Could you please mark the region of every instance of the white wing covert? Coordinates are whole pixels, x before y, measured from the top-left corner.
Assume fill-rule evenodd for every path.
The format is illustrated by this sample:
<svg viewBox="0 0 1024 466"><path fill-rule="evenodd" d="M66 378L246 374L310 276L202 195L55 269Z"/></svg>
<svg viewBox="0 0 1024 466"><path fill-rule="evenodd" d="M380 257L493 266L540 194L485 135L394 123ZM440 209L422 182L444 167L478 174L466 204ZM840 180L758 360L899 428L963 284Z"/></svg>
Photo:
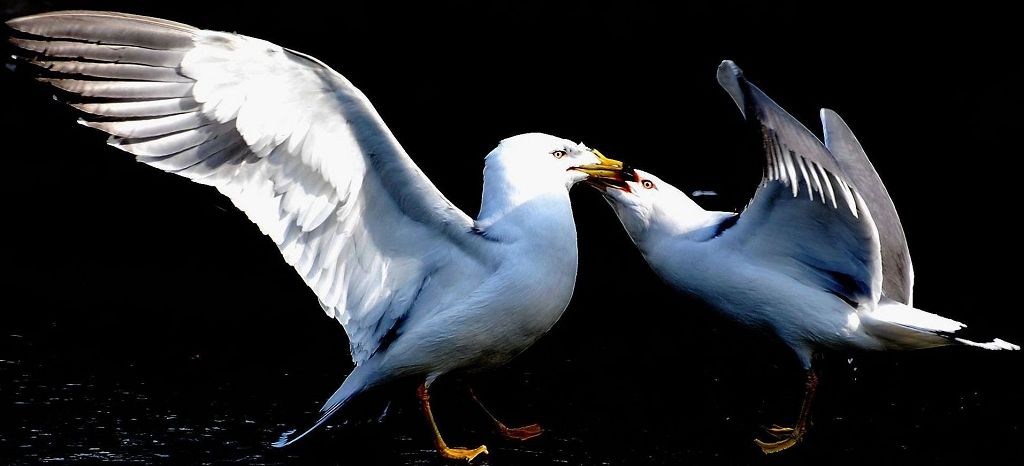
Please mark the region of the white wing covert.
<svg viewBox="0 0 1024 466"><path fill-rule="evenodd" d="M111 134L110 144L135 155L138 161L217 188L277 243L285 259L314 291L326 313L340 321L349 336L353 360L358 364L369 358L416 303L433 287L448 267L466 272L486 266L471 219L451 204L412 162L362 93L340 75L315 59L252 37L206 30L155 18L106 12L64 11L16 19L7 24L21 34L11 40L26 53L27 59L47 70L38 78L70 94L72 105L87 114L80 122Z"/></svg>

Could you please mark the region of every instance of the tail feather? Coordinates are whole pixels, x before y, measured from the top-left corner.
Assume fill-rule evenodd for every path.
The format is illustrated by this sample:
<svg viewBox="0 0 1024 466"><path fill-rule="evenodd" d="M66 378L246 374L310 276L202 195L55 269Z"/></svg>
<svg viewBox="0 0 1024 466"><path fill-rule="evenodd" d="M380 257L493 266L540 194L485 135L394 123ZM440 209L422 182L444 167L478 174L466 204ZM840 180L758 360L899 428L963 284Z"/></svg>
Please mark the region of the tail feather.
<svg viewBox="0 0 1024 466"><path fill-rule="evenodd" d="M997 338L987 342L980 342L964 338L963 332L967 326L960 322L934 314L885 298L873 312L865 314L863 321L868 332L888 345L895 348L912 349L961 344L991 350L1020 350L1019 346Z"/></svg>
<svg viewBox="0 0 1024 466"><path fill-rule="evenodd" d="M328 407L326 411L323 411L321 417L309 428L294 438L289 438L297 431L293 429L283 433L276 442L272 443L271 446L275 448L283 448L299 440L315 430L332 416L346 403L351 396L342 400L338 403Z"/></svg>
<svg viewBox="0 0 1024 466"><path fill-rule="evenodd" d="M976 342L962 338L954 337L955 341L970 346L991 350L1014 350L1012 351L1020 350L1020 346L1010 343L998 338L996 338L989 342L983 343Z"/></svg>
<svg viewBox="0 0 1024 466"><path fill-rule="evenodd" d="M297 431L293 429L283 433L277 441L270 445L275 448L283 448L299 440L318 428L343 407L354 397L376 384L376 371L370 366L374 366L370 360L361 365L356 367L320 409L321 416L313 425L297 436L290 437Z"/></svg>

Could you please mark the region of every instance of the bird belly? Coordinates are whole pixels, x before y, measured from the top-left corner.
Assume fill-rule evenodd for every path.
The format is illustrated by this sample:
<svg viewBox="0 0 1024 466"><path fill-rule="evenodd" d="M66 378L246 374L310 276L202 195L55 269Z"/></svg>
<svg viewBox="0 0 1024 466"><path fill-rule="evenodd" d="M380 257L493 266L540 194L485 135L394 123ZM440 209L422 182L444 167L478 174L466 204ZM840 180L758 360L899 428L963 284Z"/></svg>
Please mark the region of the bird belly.
<svg viewBox="0 0 1024 466"><path fill-rule="evenodd" d="M531 346L555 324L566 308L572 295L576 272L575 247L571 257L540 267L529 256L517 256L517 260L501 266L474 290L455 302L450 302L416 322L410 322L408 329L389 350L387 366L402 374L409 375L427 373L429 380L445 373L475 371L492 368L504 364Z"/></svg>
<svg viewBox="0 0 1024 466"><path fill-rule="evenodd" d="M551 329L563 314L571 299L577 270L574 253L573 260L547 267L542 273L531 267L511 266L506 274L500 272L495 277L505 291L501 295L504 299L496 300L476 314L476 325L466 326L473 329L472 334L463 337L474 342L479 349L478 355L471 365L486 368L498 366L507 362L527 349Z"/></svg>

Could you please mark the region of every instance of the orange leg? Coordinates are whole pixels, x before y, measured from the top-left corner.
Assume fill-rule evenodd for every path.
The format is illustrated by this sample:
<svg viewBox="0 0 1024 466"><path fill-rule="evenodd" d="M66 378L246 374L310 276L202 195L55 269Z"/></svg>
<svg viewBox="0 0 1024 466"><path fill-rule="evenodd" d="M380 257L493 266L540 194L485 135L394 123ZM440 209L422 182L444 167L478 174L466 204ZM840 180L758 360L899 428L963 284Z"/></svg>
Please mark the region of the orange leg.
<svg viewBox="0 0 1024 466"><path fill-rule="evenodd" d="M471 396L481 408L492 420L496 425L502 435L507 438L518 440L528 440L537 437L543 433L542 427L538 424L533 424L525 426L513 428L508 427L494 416L491 412L480 400L470 387L469 392Z"/></svg>
<svg viewBox="0 0 1024 466"><path fill-rule="evenodd" d="M420 401L424 413L433 430L436 448L443 457L449 459L463 459L468 462L472 460L482 453L488 453L487 447L482 445L474 449L451 448L446 445L436 424L433 416L429 401L429 394L425 384L420 384L417 390L417 395Z"/></svg>
<svg viewBox="0 0 1024 466"><path fill-rule="evenodd" d="M773 425L767 432L780 440L772 442L765 442L755 438L755 444L766 454L775 453L780 452L793 446L801 440L809 427L810 408L813 400L818 382L818 378L813 369L809 369L807 377L805 397L804 398L796 425L792 428Z"/></svg>

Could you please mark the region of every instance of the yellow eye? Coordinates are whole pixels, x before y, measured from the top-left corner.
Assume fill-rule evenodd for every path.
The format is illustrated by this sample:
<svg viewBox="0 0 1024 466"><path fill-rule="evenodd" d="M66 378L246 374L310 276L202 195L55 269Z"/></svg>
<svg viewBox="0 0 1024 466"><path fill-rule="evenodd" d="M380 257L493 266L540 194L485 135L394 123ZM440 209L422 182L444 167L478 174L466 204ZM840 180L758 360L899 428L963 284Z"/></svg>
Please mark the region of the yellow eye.
<svg viewBox="0 0 1024 466"><path fill-rule="evenodd" d="M567 152L563 150L556 150L550 153L557 159L563 158L563 157L567 155Z"/></svg>
<svg viewBox="0 0 1024 466"><path fill-rule="evenodd" d="M641 182L642 186L646 189L653 189L655 186L653 182L649 180L642 180Z"/></svg>

